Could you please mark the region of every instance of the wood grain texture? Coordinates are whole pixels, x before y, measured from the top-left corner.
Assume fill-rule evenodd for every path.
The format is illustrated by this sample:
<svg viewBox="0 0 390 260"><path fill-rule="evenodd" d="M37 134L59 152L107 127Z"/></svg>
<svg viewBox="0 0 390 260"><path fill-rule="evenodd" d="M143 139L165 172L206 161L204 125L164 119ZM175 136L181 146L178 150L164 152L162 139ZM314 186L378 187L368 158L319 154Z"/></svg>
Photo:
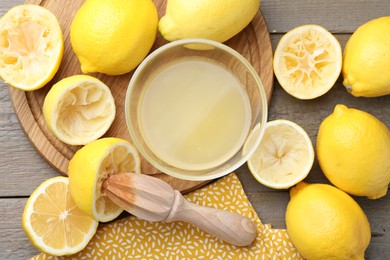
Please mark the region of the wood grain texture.
<svg viewBox="0 0 390 260"><path fill-rule="evenodd" d="M290 1L292 0L261 0L261 9L264 15L271 33L284 33L298 26L305 24L317 24L321 25L329 30L333 33L352 33L362 24L372 19L390 15L390 4L388 0L344 0L340 1L334 0L322 1L300 0Z"/></svg>
<svg viewBox="0 0 390 260"><path fill-rule="evenodd" d="M21 227L21 213L27 198L18 198L29 196L34 189L45 179L59 175L36 152L25 136L13 111L7 86L1 82L0 89L0 259L27 259L39 252L29 242ZM362 23L372 18L390 14L390 7L389 0L374 0L370 1L354 0L337 1L339 0L319 1L298 0L294 1L284 0L262 0L261 9L271 33L272 45L274 50L284 32L298 25L314 22L320 23L333 32L337 32L336 36L343 47L353 31ZM344 90L340 78L330 92L320 98L309 101L300 101L290 96L275 82L269 112L269 120L281 118L297 122L307 131L314 145L320 123L333 109L335 104L340 103L372 113L390 128L390 95L378 98L354 98ZM250 200L263 222L272 224L276 228L285 228L284 217L285 211L289 198L288 192L275 190L260 185L252 176L245 165L237 170L238 175ZM366 253L366 259L388 259L390 254L390 193L383 198L374 201L363 198L355 198L368 217L372 231L372 238ZM313 168L305 181L312 183L328 183L321 171L316 160ZM24 0L0 0L0 16L14 5L21 4Z"/></svg>
<svg viewBox="0 0 390 260"><path fill-rule="evenodd" d="M39 251L32 245L22 229L22 214L26 200L25 198L11 198L7 199L1 199L0 202L0 228L1 232L0 245L0 259L26 259L30 257L39 253Z"/></svg>
<svg viewBox="0 0 390 260"><path fill-rule="evenodd" d="M55 137L48 128L43 119L42 108L44 99L51 86L60 80L71 75L81 74L80 64L71 47L69 36L69 28L75 13L85 0L69 1L71 0L53 1L26 0L26 3L39 4L55 14L63 31L65 42L64 56L59 70L51 82L41 89L30 92L26 92L12 88L10 90L13 105L21 126L29 140L46 161L61 174L67 175L67 166L73 155L81 146L73 146L65 144ZM262 15L260 11L248 27L239 34L225 43L239 52L249 60L262 79L269 102L273 85L272 56L272 49L269 34ZM97 73L92 74L110 87L116 103L116 116L112 125L104 136L118 137L131 141L126 124L124 106L124 102L127 86L134 71L120 76L109 76ZM158 177L162 177L176 189L185 192L195 189L209 181L198 182L188 181L166 176L150 165L146 160L142 159L142 173L147 174L152 174ZM164 14L166 1L162 0L154 0L160 16ZM151 51L167 43L159 34Z"/></svg>

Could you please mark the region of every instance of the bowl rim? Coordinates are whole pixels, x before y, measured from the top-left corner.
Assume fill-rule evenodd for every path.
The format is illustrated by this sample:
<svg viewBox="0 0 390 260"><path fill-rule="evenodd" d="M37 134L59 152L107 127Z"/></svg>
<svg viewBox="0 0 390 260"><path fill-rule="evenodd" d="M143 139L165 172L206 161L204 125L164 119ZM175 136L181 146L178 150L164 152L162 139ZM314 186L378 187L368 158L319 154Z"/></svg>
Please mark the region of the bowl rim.
<svg viewBox="0 0 390 260"><path fill-rule="evenodd" d="M256 149L263 137L268 116L268 106L266 93L261 78L248 60L234 49L222 43L207 39L195 38L187 38L170 42L158 48L149 54L139 65L136 69L130 80L126 91L125 102L125 118L128 131L137 150L141 155L146 160L153 166L163 173L181 179L192 181L204 181L216 179L235 171L246 162ZM189 175L187 170L182 170L187 172L185 174L181 174L166 168L153 160L142 148L133 130L133 125L130 119L129 113L130 103L130 96L135 83L140 74L145 66L157 56L161 53L174 47L189 44L201 44L210 45L213 47L224 50L235 57L246 67L256 83L258 89L260 93L261 105L260 131L259 135L256 139L255 144L251 150L250 150L243 156L236 163L225 169L213 174ZM215 167L208 170L216 169L218 166ZM252 125L251 130L256 126ZM196 173L196 170L191 171Z"/></svg>

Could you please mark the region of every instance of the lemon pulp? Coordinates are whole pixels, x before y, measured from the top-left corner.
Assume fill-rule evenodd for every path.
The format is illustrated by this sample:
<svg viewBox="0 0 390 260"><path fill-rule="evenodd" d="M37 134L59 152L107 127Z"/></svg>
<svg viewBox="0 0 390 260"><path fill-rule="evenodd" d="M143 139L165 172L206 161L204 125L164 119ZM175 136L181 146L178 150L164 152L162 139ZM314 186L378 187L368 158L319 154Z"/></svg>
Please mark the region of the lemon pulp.
<svg viewBox="0 0 390 260"><path fill-rule="evenodd" d="M110 90L103 82L96 78L86 75L75 75L64 79L55 84L49 91L45 98L43 106L43 112L45 121L51 130L59 139L65 143L73 145L84 145L101 137L109 128L115 118L116 111L115 102Z"/></svg>
<svg viewBox="0 0 390 260"><path fill-rule="evenodd" d="M305 130L293 122L281 119L267 122L264 135L259 145L251 157L247 161L248 167L255 178L261 183L269 187L279 189L285 189L294 185L305 178L311 169L314 161L314 150L310 139ZM249 136L243 148L244 152L250 146L260 129L258 125Z"/></svg>
<svg viewBox="0 0 390 260"><path fill-rule="evenodd" d="M99 223L89 216L77 207L69 192L69 182L68 178L60 176L49 179L42 183L32 194L28 200L25 207L22 218L23 227L29 238L34 245L43 252L54 255L66 255L73 254L82 250L88 243L95 233Z"/></svg>
<svg viewBox="0 0 390 260"><path fill-rule="evenodd" d="M338 78L341 71L342 63L342 56L341 47L338 41L332 34L322 27L317 25L305 25L296 28L290 31L283 36L278 45L274 55L274 63L273 63L275 75L282 87L291 95L300 99L312 99L321 96L330 90Z"/></svg>
<svg viewBox="0 0 390 260"><path fill-rule="evenodd" d="M53 78L59 67L62 58L64 46L62 32L57 20L55 16L49 11L40 6L32 5L21 5L13 8L6 13L0 20L0 77L7 83L17 88L28 91L37 89L42 87Z"/></svg>

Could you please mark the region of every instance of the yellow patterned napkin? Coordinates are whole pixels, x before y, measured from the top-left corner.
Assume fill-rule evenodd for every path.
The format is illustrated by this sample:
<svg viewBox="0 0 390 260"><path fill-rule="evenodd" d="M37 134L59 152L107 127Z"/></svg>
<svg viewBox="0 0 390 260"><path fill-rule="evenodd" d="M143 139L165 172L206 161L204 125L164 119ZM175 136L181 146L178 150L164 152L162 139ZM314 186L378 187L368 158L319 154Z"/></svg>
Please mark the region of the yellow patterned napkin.
<svg viewBox="0 0 390 260"><path fill-rule="evenodd" d="M184 196L191 202L204 206L217 208L241 214L250 218L257 224L258 235L252 245L247 247L237 247L226 243L202 231L196 227L184 222L174 222L170 223L160 222L149 222L131 216L106 224L100 224L97 232L85 249L80 253L66 257L54 257L41 254L31 259L303 259L290 241L286 230L272 229L271 225L262 223L246 196L237 175L233 173Z"/></svg>

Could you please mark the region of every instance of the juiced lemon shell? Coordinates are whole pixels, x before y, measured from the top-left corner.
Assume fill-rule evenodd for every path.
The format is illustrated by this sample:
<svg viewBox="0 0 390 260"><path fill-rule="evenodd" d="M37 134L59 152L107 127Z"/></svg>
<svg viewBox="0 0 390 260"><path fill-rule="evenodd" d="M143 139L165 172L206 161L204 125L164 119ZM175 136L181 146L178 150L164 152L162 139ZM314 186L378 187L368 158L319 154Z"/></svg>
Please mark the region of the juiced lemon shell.
<svg viewBox="0 0 390 260"><path fill-rule="evenodd" d="M44 100L43 111L45 121L56 137L65 143L73 145L83 145L99 138L108 130L114 120L116 111L114 99L108 87L101 81L93 77L85 75L76 75L64 79L55 84L50 90Z"/></svg>
<svg viewBox="0 0 390 260"><path fill-rule="evenodd" d="M282 37L275 51L273 64L275 75L281 85L287 93L299 99L312 99L321 96L331 89L340 75L342 64L342 54L341 47L337 39L328 31L324 28L318 25L304 25L291 30Z"/></svg>
<svg viewBox="0 0 390 260"><path fill-rule="evenodd" d="M0 20L0 77L8 84L12 86L26 91L30 91L41 88L53 78L59 67L62 59L64 46L62 31L56 18L51 12L44 8L37 5L19 5L9 10Z"/></svg>
<svg viewBox="0 0 390 260"><path fill-rule="evenodd" d="M264 185L272 188L281 189L289 188L305 178L311 169L314 161L314 150L310 139L305 130L293 122L286 120L274 120L267 123L264 135L253 155L249 158L247 163L250 171L257 180ZM249 136L244 146L244 151L252 141L252 135L255 136L258 132L258 126Z"/></svg>
<svg viewBox="0 0 390 260"><path fill-rule="evenodd" d="M86 145L77 151L69 163L68 170L70 189L72 196L79 208L97 220L104 222L110 221L116 218L123 210L101 193L102 183L108 177L116 173L132 172L133 173L140 173L140 158L136 149L127 141L119 138L107 137L92 142Z"/></svg>

